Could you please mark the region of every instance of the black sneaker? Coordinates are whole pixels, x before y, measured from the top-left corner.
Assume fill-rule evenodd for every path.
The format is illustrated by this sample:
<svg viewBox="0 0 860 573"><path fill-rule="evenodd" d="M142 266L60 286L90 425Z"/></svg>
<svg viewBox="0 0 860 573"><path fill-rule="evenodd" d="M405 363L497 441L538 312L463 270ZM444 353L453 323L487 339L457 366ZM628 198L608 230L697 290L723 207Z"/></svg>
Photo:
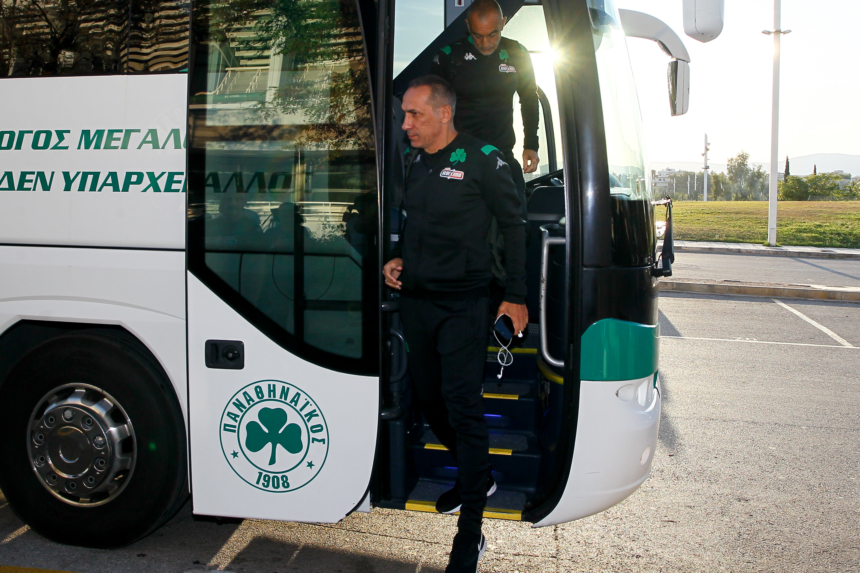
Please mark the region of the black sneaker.
<svg viewBox="0 0 860 573"><path fill-rule="evenodd" d="M475 536L462 533L458 533L454 539L449 559L449 563L444 573L477 573L478 564L486 550L487 546L487 541L485 536L481 533L480 538L477 542Z"/></svg>
<svg viewBox="0 0 860 573"><path fill-rule="evenodd" d="M441 495L438 499L435 506L437 512L445 514L450 514L458 512L461 508L462 503L460 495L459 486L455 484L455 487ZM487 486L487 498L495 493L498 488L492 476L489 474Z"/></svg>

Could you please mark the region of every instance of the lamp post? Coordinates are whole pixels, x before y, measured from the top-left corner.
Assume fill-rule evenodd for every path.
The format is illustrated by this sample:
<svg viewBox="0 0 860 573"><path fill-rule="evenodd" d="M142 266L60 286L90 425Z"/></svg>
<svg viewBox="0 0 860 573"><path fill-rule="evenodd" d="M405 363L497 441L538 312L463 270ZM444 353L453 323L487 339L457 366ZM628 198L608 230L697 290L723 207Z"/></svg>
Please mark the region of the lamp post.
<svg viewBox="0 0 860 573"><path fill-rule="evenodd" d="M705 136L704 153L702 154L704 158L704 165L703 169L704 177L704 201L707 202L708 198L708 172L709 168L708 161L708 154L709 148L708 137L706 133Z"/></svg>
<svg viewBox="0 0 860 573"><path fill-rule="evenodd" d="M781 0L775 0L774 11L774 31L764 30L763 34L774 36L773 94L772 107L771 165L770 169L768 223L768 244L774 247L777 243L777 205L778 183L778 139L779 117L779 88L780 66L780 40L782 35L790 33L792 30L781 30Z"/></svg>

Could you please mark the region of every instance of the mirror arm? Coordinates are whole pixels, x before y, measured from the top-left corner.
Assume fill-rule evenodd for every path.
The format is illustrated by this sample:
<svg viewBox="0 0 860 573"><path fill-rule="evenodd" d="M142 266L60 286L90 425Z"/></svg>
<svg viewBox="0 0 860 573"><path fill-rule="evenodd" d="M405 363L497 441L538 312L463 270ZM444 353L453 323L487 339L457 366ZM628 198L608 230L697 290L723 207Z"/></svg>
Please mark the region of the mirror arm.
<svg viewBox="0 0 860 573"><path fill-rule="evenodd" d="M653 202L654 206L665 205L667 209L666 228L664 236L663 245L659 259L652 268L652 276L657 277L668 277L672 276L672 265L675 259L674 255L672 199L668 195L665 199Z"/></svg>

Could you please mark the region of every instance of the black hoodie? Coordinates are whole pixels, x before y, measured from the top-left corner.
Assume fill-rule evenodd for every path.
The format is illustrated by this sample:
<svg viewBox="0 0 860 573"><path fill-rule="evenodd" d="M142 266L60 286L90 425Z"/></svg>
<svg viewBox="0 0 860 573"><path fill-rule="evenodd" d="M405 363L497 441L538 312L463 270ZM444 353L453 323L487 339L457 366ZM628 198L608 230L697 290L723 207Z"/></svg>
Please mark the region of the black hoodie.
<svg viewBox="0 0 860 573"><path fill-rule="evenodd" d="M506 280L504 301L518 304L525 304L525 222L522 218L523 208L508 166L498 149L461 132L444 148L433 154L420 150L412 163L406 185L404 204L406 222L403 233L391 256L403 258L403 270L400 278L404 296L429 299L465 299L489 295L488 286L493 278L491 250L487 240L491 220L495 216L504 239Z"/></svg>

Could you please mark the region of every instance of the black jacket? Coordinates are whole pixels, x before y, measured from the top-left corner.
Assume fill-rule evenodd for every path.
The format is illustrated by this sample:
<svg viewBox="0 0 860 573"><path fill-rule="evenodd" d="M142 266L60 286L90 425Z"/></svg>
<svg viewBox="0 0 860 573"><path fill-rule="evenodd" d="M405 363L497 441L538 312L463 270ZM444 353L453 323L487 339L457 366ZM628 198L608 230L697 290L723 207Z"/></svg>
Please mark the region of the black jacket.
<svg viewBox="0 0 860 573"><path fill-rule="evenodd" d="M491 219L495 216L504 239L506 280L504 301L520 304L525 303L525 222L522 218L523 208L508 166L498 149L461 132L448 146L432 154L422 150L416 155L407 178L404 204L406 223L400 240L392 251L392 257L403 257L403 271L400 277L403 295L416 298L443 299L475 298L488 295L488 286L493 278L491 250L487 240Z"/></svg>
<svg viewBox="0 0 860 573"><path fill-rule="evenodd" d="M534 72L528 50L516 41L503 37L496 51L486 57L471 43L471 35L441 49L434 58L429 72L447 80L453 87L457 95L455 126L458 131L467 133L504 151L514 148L516 140L513 124L513 94L519 93L524 129L523 148L538 151L539 106Z"/></svg>

